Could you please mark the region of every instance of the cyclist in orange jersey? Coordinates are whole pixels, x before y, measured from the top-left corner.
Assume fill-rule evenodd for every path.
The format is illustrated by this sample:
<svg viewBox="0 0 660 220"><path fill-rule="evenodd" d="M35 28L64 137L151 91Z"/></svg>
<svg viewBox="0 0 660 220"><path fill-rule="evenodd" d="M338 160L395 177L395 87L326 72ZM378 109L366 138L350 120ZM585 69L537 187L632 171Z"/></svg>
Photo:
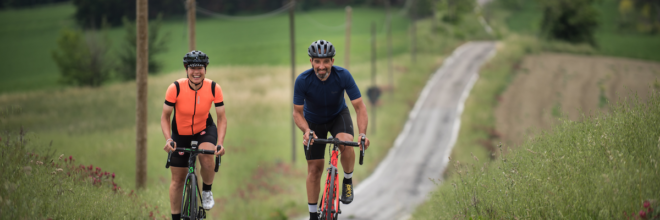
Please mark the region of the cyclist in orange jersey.
<svg viewBox="0 0 660 220"><path fill-rule="evenodd" d="M199 149L216 150L216 145L221 147L214 155L224 155L225 150L222 146L226 133L227 123L221 87L209 79L205 78L206 68L209 63L207 54L195 50L186 54L183 59L183 63L186 70L186 78L179 79L170 85L166 92L165 101L161 118L161 127L166 141L164 151L169 152L174 151L176 147L182 147L191 148L190 143L194 140L199 142ZM177 220L181 217L181 207L182 193L187 172L189 153L179 152L173 154L170 161L172 177L169 191L172 219ZM202 207L207 210L215 206L211 188L215 174L213 155L200 154L198 157L202 167L201 174L203 181L202 198ZM217 115L217 128L209 110L213 104ZM174 110L174 116L170 124L170 116ZM174 142L174 148L169 144Z"/></svg>

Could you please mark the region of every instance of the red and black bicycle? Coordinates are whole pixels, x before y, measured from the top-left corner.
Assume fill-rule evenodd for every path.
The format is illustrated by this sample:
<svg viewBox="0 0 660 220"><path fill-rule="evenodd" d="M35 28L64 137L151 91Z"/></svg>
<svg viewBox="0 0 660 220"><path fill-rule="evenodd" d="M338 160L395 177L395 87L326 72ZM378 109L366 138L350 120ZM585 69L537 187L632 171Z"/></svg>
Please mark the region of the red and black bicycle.
<svg viewBox="0 0 660 220"><path fill-rule="evenodd" d="M340 141L338 138L322 139L313 139L314 133L311 131L309 135L309 139L306 148L306 155L310 155L310 143L312 139L315 143L330 144L334 145L329 150L330 159L329 162L328 172L322 198L321 196L319 219L324 220L336 220L341 212L340 207L340 202L338 194L338 170L337 166L340 153L339 149L339 145L358 147L358 146L364 146L365 142L365 137L360 137L360 144L357 142ZM364 147L360 148L360 155L359 164L362 165L365 152Z"/></svg>

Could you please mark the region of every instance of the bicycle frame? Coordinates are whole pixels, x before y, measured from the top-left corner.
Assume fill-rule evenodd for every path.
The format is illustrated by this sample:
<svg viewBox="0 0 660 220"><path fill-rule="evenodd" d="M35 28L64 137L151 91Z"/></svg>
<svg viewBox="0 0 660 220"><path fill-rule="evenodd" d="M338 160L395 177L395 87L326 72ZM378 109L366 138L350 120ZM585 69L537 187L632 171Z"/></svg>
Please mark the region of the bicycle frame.
<svg viewBox="0 0 660 220"><path fill-rule="evenodd" d="M328 172L324 189L324 195L327 195L322 198L321 215L324 219L328 219L327 217L333 218L337 218L337 216L340 212L339 207L339 196L337 196L338 192L338 171L337 164L338 166L339 149L337 144L333 144L330 155L331 155L329 163ZM323 210L330 210L331 213L324 213Z"/></svg>
<svg viewBox="0 0 660 220"><path fill-rule="evenodd" d="M341 141L335 138L329 139L314 139L315 142L325 143L326 144L331 143L333 147L329 149L330 158L328 168L327 167L328 172L322 198L321 199L321 204L320 219L327 220L337 219L339 214L341 213L338 192L338 163L340 151L339 150L339 145L350 146L358 146L358 142L353 142ZM306 156L310 155L309 148L314 135L314 131L310 131L309 138L306 150ZM364 153L364 147L361 149L360 160L360 165L362 165ZM361 146L364 146L365 142L365 138L363 136L360 142Z"/></svg>
<svg viewBox="0 0 660 220"><path fill-rule="evenodd" d="M184 188L182 194L181 211L182 219L202 219L206 218L206 213L204 209L197 204L197 200L202 198L201 193L197 185L197 178L195 174L195 165L198 154L214 154L216 151L210 150L197 149L198 143L197 141L191 141L191 148L176 148L176 151L187 152L191 153L188 159L188 173L185 178ZM198 206L196 207L189 207L189 210L186 210L186 200L186 193L189 189L191 194L192 193L198 194L195 199L194 196L188 197L192 200L187 202L192 206ZM215 172L217 172L221 162L220 156L217 156L215 163ZM169 169L171 156L173 152L168 152L168 159L165 167ZM189 182L191 183L192 189L187 188ZM221 150L221 147L217 145L217 150ZM170 146L175 146L172 142Z"/></svg>

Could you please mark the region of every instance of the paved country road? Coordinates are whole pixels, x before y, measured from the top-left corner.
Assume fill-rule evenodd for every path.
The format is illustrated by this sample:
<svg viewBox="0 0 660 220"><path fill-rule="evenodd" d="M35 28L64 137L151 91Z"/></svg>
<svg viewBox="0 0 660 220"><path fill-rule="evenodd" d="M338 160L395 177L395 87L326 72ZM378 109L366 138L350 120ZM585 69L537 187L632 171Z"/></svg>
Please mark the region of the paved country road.
<svg viewBox="0 0 660 220"><path fill-rule="evenodd" d="M459 47L453 53L434 74L427 83L409 116L408 120L385 159L381 162L372 175L356 186L355 191L355 200L349 205L341 205L342 214L339 219L406 219L415 208L419 204L426 200L430 192L437 187L429 178L438 179L446 167L451 150L456 140L460 124L460 116L463 109L464 102L478 77L478 72L481 66L495 51L495 42L469 42Z"/></svg>

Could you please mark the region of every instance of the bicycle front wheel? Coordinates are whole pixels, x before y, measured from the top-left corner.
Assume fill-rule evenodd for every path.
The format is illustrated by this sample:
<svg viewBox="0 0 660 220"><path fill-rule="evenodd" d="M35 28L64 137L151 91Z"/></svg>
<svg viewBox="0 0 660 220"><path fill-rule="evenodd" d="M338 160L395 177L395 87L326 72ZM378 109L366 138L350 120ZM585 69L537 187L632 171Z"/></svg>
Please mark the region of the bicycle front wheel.
<svg viewBox="0 0 660 220"><path fill-rule="evenodd" d="M185 182L182 199L181 207L182 219L191 219L189 220L197 219L198 204L197 203L197 186L196 177L193 175L188 175Z"/></svg>

